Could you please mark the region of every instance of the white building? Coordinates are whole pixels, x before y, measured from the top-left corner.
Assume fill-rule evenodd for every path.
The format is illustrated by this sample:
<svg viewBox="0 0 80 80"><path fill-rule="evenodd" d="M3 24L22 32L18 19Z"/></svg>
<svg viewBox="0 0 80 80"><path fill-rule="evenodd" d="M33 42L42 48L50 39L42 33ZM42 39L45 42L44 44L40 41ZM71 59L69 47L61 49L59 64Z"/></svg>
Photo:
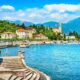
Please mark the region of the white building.
<svg viewBox="0 0 80 80"><path fill-rule="evenodd" d="M16 30L17 37L20 38L27 38L27 33L25 29L21 28L21 29Z"/></svg>
<svg viewBox="0 0 80 80"><path fill-rule="evenodd" d="M67 39L75 40L77 38L73 35L71 36L66 36L66 40Z"/></svg>
<svg viewBox="0 0 80 80"><path fill-rule="evenodd" d="M11 39L16 37L16 34L15 34L11 32L6 32L1 34L1 39Z"/></svg>

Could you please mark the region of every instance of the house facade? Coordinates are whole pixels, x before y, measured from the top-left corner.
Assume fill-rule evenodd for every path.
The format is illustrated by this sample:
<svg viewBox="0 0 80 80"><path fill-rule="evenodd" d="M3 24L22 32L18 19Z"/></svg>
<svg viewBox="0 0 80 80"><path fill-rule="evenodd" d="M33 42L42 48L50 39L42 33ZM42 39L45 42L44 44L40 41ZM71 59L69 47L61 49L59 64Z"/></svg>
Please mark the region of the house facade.
<svg viewBox="0 0 80 80"><path fill-rule="evenodd" d="M30 27L29 26L26 30L27 34L28 34L28 38L32 39L33 38L33 34L37 32L36 31L34 28Z"/></svg>
<svg viewBox="0 0 80 80"><path fill-rule="evenodd" d="M69 36L68 36L67 34L66 39L69 40L67 39L74 40L77 38L73 35Z"/></svg>
<svg viewBox="0 0 80 80"><path fill-rule="evenodd" d="M29 26L26 30L27 32L36 33L36 30L34 28L30 27Z"/></svg>
<svg viewBox="0 0 80 80"><path fill-rule="evenodd" d="M1 39L9 39L16 38L16 34L15 34L11 32L6 32L1 34Z"/></svg>
<svg viewBox="0 0 80 80"><path fill-rule="evenodd" d="M59 28L52 28L52 31L56 33L62 33L62 25L63 24L59 23Z"/></svg>
<svg viewBox="0 0 80 80"><path fill-rule="evenodd" d="M27 38L27 33L25 29L21 28L17 30L16 31L17 37L20 38Z"/></svg>
<svg viewBox="0 0 80 80"><path fill-rule="evenodd" d="M38 39L47 39L49 38L42 34L37 34L33 36L35 37L33 38Z"/></svg>

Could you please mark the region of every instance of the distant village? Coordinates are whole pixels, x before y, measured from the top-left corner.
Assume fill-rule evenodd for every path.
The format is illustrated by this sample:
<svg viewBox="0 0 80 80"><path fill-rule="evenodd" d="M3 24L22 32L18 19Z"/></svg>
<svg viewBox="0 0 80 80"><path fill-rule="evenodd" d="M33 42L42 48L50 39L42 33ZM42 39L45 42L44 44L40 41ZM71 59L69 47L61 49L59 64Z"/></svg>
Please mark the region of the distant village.
<svg viewBox="0 0 80 80"><path fill-rule="evenodd" d="M22 28L17 29L14 33L12 32L5 32L0 34L1 39L3 40L8 39L12 39L16 38L21 39L29 39L42 40L48 40L48 37L41 33L37 34L34 33L36 33L36 29L32 27L27 27L26 29ZM62 29L62 24L60 22L58 28L52 28L52 31L57 34L59 33L61 33L59 34L63 36ZM77 38L73 35L69 36L70 35L66 35L66 40L69 39L75 40Z"/></svg>

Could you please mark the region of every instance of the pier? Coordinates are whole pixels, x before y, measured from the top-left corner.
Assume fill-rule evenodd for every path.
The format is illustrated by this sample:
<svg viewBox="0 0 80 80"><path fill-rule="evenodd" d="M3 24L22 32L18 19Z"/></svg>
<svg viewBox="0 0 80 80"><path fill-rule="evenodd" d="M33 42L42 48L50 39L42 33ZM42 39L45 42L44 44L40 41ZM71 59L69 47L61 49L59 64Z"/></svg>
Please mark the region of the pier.
<svg viewBox="0 0 80 80"><path fill-rule="evenodd" d="M19 51L19 54L16 56L6 56L0 57L0 80L50 80L50 78L45 74L37 70L31 68L25 64L24 58L23 53L22 55Z"/></svg>

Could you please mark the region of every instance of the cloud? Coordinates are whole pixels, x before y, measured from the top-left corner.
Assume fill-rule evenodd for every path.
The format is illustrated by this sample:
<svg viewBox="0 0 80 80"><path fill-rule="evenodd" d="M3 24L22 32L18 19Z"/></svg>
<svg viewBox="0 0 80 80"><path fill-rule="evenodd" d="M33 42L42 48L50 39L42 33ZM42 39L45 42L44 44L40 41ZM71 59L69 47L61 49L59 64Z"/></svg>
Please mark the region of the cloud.
<svg viewBox="0 0 80 80"><path fill-rule="evenodd" d="M7 10L14 10L16 9L12 6L8 5L2 5L1 7L0 5L0 9L1 9L4 10L2 9Z"/></svg>
<svg viewBox="0 0 80 80"><path fill-rule="evenodd" d="M74 12L80 10L80 5L78 4L79 5L67 4L54 4L50 5L46 5L43 7L49 11L57 11L62 12L69 11Z"/></svg>
<svg viewBox="0 0 80 80"><path fill-rule="evenodd" d="M13 6L7 5L8 6L4 5L0 7L1 8L4 10L1 11L0 9L0 19L11 20L15 20L28 21L36 23L42 23L50 21L62 22L65 23L76 18L80 17L80 4L74 4L76 5L72 4L51 4L49 5L44 5L43 8L36 8L38 7L34 8L28 8L24 10L15 10L15 8ZM10 11L5 11L4 9L7 9ZM14 11L11 11L12 10Z"/></svg>

